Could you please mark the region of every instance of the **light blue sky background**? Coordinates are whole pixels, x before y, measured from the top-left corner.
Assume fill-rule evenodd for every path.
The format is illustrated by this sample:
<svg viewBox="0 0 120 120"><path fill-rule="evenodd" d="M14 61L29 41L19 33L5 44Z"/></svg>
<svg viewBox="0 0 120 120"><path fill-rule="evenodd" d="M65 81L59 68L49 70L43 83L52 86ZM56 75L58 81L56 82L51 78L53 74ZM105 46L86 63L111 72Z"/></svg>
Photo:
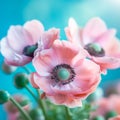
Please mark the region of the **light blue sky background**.
<svg viewBox="0 0 120 120"><path fill-rule="evenodd" d="M110 28L116 28L118 32L117 33L117 37L119 37L120 39L120 0L0 0L0 39L5 36L10 25L23 24L27 21L33 19L37 19L41 21L44 25L46 30L47 29L51 27L57 27L61 29L61 39L65 39L64 28L67 24L69 17L74 17L81 27L82 26L89 20L87 19L89 19L93 17L99 17L103 19L106 23L109 29ZM18 93L18 89L17 91L13 86L13 82L12 81L13 75L8 75L4 74L0 69L0 89L4 89L8 90L11 94ZM110 70L107 75L103 77L103 79L100 86L104 86L105 83L110 83L116 81L120 76L120 69L116 69L118 70ZM2 106L0 104L0 120L6 120L6 114ZM2 63L3 59L1 55L0 56L0 66ZM23 93L28 94L25 90L22 90ZM19 72L23 70L19 68L17 72Z"/></svg>

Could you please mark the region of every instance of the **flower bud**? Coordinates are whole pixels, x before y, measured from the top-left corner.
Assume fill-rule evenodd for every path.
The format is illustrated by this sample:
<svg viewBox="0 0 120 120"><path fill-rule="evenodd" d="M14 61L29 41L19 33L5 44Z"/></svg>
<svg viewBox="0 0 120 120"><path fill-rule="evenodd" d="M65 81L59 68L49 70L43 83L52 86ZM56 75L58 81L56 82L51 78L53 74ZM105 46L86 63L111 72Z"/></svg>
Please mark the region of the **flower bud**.
<svg viewBox="0 0 120 120"><path fill-rule="evenodd" d="M44 120L44 117L41 110L38 108L34 109L33 108L30 112L30 115L33 120Z"/></svg>
<svg viewBox="0 0 120 120"><path fill-rule="evenodd" d="M2 66L3 73L4 71L6 74L10 74L16 70L17 68L17 67L9 65L5 63L3 63Z"/></svg>
<svg viewBox="0 0 120 120"><path fill-rule="evenodd" d="M14 85L17 87L15 88L21 89L25 87L29 82L28 77L28 75L24 73L21 73L17 74L14 78Z"/></svg>
<svg viewBox="0 0 120 120"><path fill-rule="evenodd" d="M0 104L4 104L5 103L10 99L10 95L7 91L1 90L0 91Z"/></svg>
<svg viewBox="0 0 120 120"><path fill-rule="evenodd" d="M118 116L116 115L118 114L114 111L110 111L106 113L105 118L108 119L112 117Z"/></svg>
<svg viewBox="0 0 120 120"><path fill-rule="evenodd" d="M89 95L87 99L87 101L92 102L98 100L103 97L103 92L102 88L98 87L95 92Z"/></svg>

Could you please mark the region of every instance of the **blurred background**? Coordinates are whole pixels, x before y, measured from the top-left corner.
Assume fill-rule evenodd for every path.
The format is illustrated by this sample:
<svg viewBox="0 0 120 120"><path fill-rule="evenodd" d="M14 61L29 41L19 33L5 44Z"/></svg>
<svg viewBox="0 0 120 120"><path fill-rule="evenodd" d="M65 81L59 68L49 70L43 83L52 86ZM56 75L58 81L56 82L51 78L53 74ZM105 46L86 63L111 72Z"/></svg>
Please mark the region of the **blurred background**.
<svg viewBox="0 0 120 120"><path fill-rule="evenodd" d="M106 23L109 29L110 28L116 28L117 30L117 37L120 38L120 0L0 0L0 39L5 36L6 36L7 32L8 28L9 30L10 25L15 25L19 24L23 25L26 21L34 19L37 19L41 21L44 25L46 30L52 27L56 27L61 29L61 39L65 39L64 27L68 25L67 24L69 17L74 17L79 24L80 26L84 26L85 24L90 18L95 17L99 17L103 19ZM18 93L19 92L13 85L13 75L8 75L4 73L0 69L0 89L4 89L7 90L12 94ZM106 76L102 76L102 81L100 85L100 86L104 87L106 84L110 84L114 81L120 80L120 69L116 69L118 70L109 70L107 75ZM2 105L0 105L0 120L6 120L6 113ZM3 59L2 55L0 55L0 66L2 65ZM23 71L20 67L15 73ZM24 93L29 94L22 90L20 91ZM30 64L27 66L31 66ZM32 66L31 69L33 69Z"/></svg>

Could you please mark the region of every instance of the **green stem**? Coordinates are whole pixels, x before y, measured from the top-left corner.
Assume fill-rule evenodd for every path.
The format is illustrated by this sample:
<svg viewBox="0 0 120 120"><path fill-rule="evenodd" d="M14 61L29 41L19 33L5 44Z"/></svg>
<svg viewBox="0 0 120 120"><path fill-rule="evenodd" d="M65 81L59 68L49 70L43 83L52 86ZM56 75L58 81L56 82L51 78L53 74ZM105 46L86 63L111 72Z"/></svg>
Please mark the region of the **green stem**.
<svg viewBox="0 0 120 120"><path fill-rule="evenodd" d="M72 120L72 116L68 107L65 106L65 108L67 120Z"/></svg>
<svg viewBox="0 0 120 120"><path fill-rule="evenodd" d="M48 120L47 114L45 108L45 107L42 100L37 98L29 87L26 85L25 87L28 91L33 97L35 99L39 106L42 110L43 114L45 118L45 120ZM38 89L37 91L40 97L40 93Z"/></svg>
<svg viewBox="0 0 120 120"><path fill-rule="evenodd" d="M31 73L30 69L29 69L25 66L20 67L23 68L29 75Z"/></svg>
<svg viewBox="0 0 120 120"><path fill-rule="evenodd" d="M42 110L43 114L45 118L45 120L49 120L47 116L47 115L44 103L43 102L40 98L39 100L39 104Z"/></svg>
<svg viewBox="0 0 120 120"><path fill-rule="evenodd" d="M10 101L16 106L23 116L24 116L25 120L32 120L25 110L23 109L22 108L17 102L14 98L10 97Z"/></svg>
<svg viewBox="0 0 120 120"><path fill-rule="evenodd" d="M36 101L38 104L38 99L34 94L32 90L26 85L25 87L27 90L32 96Z"/></svg>

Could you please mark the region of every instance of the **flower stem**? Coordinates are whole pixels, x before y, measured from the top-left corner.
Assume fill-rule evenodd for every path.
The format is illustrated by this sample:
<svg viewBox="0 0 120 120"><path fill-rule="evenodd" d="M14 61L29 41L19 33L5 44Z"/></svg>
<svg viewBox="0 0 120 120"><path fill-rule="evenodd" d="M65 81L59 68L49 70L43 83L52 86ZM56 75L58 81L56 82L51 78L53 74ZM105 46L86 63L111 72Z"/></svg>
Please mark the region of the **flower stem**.
<svg viewBox="0 0 120 120"><path fill-rule="evenodd" d="M22 68L27 72L25 73L30 74L31 73L30 69L25 66L20 67Z"/></svg>
<svg viewBox="0 0 120 120"><path fill-rule="evenodd" d="M22 110L22 108L17 102L14 98L10 97L10 101L16 106L23 116L24 116L25 120L33 120L31 118L23 108Z"/></svg>
<svg viewBox="0 0 120 120"><path fill-rule="evenodd" d="M72 116L68 107L65 106L65 108L67 120L72 120Z"/></svg>
<svg viewBox="0 0 120 120"><path fill-rule="evenodd" d="M25 87L27 90L32 96L36 101L37 102L38 102L38 98L34 95L33 91L26 85Z"/></svg>
<svg viewBox="0 0 120 120"><path fill-rule="evenodd" d="M41 109L45 118L45 120L49 120L48 119L46 112L45 107L42 100L36 97L30 88L26 85L25 87L28 91L33 97L36 101ZM40 98L40 94L38 89L37 91L39 95Z"/></svg>
<svg viewBox="0 0 120 120"><path fill-rule="evenodd" d="M42 100L40 98L39 100L39 104L41 108L45 118L45 120L48 120L48 117L46 111L45 106Z"/></svg>

